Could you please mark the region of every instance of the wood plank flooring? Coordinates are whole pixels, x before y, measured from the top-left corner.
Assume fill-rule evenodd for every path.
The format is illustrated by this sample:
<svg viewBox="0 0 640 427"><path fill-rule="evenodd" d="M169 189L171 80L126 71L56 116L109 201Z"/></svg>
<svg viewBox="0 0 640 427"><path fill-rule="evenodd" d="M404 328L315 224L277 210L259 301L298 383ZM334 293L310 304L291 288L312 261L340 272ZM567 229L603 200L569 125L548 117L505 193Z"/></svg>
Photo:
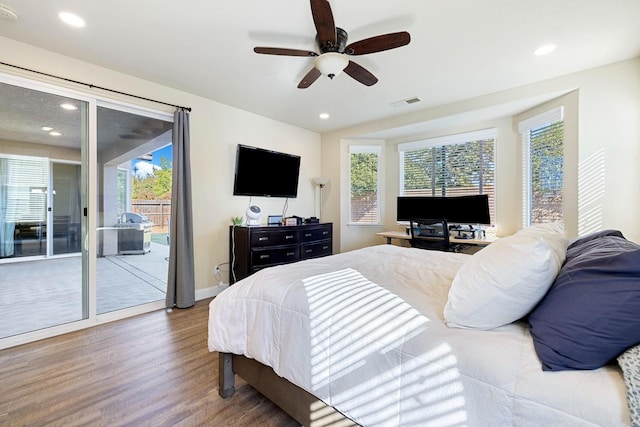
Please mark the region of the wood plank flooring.
<svg viewBox="0 0 640 427"><path fill-rule="evenodd" d="M299 426L294 420L240 379L234 397L220 399L217 388L217 354L207 350L207 334L208 300L203 300L190 309L161 310L127 319L0 351L0 426L269 426Z"/></svg>

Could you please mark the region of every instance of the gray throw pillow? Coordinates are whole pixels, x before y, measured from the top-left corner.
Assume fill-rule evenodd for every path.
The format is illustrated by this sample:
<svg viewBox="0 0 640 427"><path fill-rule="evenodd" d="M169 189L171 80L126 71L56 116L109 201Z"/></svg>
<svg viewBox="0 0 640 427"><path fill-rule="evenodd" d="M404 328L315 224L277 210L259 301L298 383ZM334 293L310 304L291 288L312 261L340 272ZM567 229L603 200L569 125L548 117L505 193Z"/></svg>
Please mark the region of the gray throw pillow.
<svg viewBox="0 0 640 427"><path fill-rule="evenodd" d="M633 426L640 426L640 345L630 348L620 355L617 359L622 370L627 391L627 398L629 406L632 423Z"/></svg>

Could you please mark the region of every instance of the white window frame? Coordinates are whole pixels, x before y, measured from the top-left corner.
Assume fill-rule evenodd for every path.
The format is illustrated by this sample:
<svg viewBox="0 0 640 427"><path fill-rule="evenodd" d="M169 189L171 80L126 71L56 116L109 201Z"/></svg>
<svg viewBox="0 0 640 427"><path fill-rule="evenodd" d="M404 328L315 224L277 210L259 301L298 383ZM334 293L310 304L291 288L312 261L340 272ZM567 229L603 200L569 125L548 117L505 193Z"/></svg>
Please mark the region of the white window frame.
<svg viewBox="0 0 640 427"><path fill-rule="evenodd" d="M348 204L348 225L367 226L376 226L381 225L381 220L383 216L382 197L381 193L382 183L382 175L381 171L383 147L380 145L349 145L348 166L349 175L348 184L349 203ZM376 182L377 186L376 191L377 218L373 221L369 222L365 221L361 222L357 221L352 221L352 209L351 186L351 158L352 154L377 154L377 175Z"/></svg>

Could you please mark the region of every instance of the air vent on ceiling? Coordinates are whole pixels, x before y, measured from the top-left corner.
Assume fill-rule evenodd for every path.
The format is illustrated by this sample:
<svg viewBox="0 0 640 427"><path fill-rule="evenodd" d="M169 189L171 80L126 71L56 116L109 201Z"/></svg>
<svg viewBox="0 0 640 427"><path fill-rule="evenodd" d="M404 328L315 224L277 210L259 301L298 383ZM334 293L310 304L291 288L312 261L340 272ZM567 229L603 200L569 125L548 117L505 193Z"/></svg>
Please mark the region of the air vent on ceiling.
<svg viewBox="0 0 640 427"><path fill-rule="evenodd" d="M16 12L7 6L3 4L0 4L0 18L3 18L10 21L14 22L18 20L18 16Z"/></svg>
<svg viewBox="0 0 640 427"><path fill-rule="evenodd" d="M417 97L414 97L402 100L391 103L392 108L393 107L400 107L417 103L422 101Z"/></svg>

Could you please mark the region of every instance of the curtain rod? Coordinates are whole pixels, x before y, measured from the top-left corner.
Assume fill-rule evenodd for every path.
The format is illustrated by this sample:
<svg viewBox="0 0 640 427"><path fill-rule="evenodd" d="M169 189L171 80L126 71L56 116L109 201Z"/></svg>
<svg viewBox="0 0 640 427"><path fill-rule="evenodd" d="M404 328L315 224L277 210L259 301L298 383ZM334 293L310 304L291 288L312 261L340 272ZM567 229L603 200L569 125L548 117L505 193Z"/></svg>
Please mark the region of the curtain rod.
<svg viewBox="0 0 640 427"><path fill-rule="evenodd" d="M109 92L127 96L143 100L165 105L175 107L184 110L189 111L193 110L189 107L186 107L173 104L144 97L95 85L71 79L54 75L39 71L30 69L23 67L10 64L4 62L0 62L0 64L6 66L34 73L45 76L54 78L68 82L87 86L90 88L103 90Z"/></svg>

